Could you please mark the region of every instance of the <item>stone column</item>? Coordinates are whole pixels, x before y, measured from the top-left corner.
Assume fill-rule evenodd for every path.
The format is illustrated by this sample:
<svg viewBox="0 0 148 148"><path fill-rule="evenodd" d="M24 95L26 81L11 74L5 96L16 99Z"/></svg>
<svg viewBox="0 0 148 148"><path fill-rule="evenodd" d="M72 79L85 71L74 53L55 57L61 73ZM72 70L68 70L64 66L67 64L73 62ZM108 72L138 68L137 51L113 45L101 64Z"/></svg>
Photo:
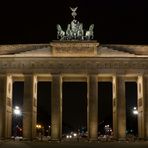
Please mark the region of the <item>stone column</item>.
<svg viewBox="0 0 148 148"><path fill-rule="evenodd" d="M98 86L97 75L93 74L94 75L89 75L88 80L88 101L87 114L87 118L88 124L87 122L88 130L88 138L90 141L94 141L98 140Z"/></svg>
<svg viewBox="0 0 148 148"><path fill-rule="evenodd" d="M51 105L51 140L55 141L59 141L61 140L62 132L62 80L60 75L56 74L55 73L52 77L52 88L51 86L52 91L51 96L52 94Z"/></svg>
<svg viewBox="0 0 148 148"><path fill-rule="evenodd" d="M117 125L117 83L116 76L113 76L112 81L112 86L113 90L112 88L113 94L112 92L113 96L112 106L113 108L113 134L114 138L118 139L117 138L118 136L118 132L117 128L118 130Z"/></svg>
<svg viewBox="0 0 148 148"><path fill-rule="evenodd" d="M117 87L117 99L115 103L117 110L117 136L118 140L125 140L126 134L126 105L125 90L125 80L123 76L117 76L116 80L117 82L116 81Z"/></svg>
<svg viewBox="0 0 148 148"><path fill-rule="evenodd" d="M12 77L9 75L1 75L0 78L0 138L9 138L11 137L12 127L12 88L13 90L12 83Z"/></svg>
<svg viewBox="0 0 148 148"><path fill-rule="evenodd" d="M24 86L24 92L23 109L23 137L27 139L32 140L34 137L35 139L36 133L36 129L37 113L37 80L36 76L30 75L25 75Z"/></svg>
<svg viewBox="0 0 148 148"><path fill-rule="evenodd" d="M144 139L144 92L145 94L144 89L143 76L138 76L137 82L137 86L138 98L138 102L137 100L138 104L138 137L142 139Z"/></svg>
<svg viewBox="0 0 148 148"><path fill-rule="evenodd" d="M145 132L144 136L145 140L148 140L148 75L145 75L144 78L144 82L143 80L144 84L144 126L145 124L144 128L144 132Z"/></svg>

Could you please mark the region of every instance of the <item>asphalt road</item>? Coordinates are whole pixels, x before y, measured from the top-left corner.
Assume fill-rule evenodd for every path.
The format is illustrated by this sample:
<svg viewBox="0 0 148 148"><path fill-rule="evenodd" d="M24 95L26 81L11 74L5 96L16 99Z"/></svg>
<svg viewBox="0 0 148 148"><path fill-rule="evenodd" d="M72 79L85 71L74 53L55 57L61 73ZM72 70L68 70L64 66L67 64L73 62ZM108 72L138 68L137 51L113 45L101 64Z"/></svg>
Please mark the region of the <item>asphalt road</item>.
<svg viewBox="0 0 148 148"><path fill-rule="evenodd" d="M1 141L0 144L0 148L148 148L148 141L146 142L136 142L130 143L122 142L106 143L107 142L103 143L95 143L81 142L77 143L71 142L52 143L48 142L35 142L21 141L23 142L19 141Z"/></svg>

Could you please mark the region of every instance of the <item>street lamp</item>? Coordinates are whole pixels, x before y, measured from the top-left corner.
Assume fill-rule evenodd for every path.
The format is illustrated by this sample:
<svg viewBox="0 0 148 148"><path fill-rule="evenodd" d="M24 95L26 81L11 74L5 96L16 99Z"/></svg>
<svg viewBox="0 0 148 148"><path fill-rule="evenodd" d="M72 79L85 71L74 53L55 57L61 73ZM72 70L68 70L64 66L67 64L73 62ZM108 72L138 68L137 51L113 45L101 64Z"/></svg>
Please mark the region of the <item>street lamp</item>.
<svg viewBox="0 0 148 148"><path fill-rule="evenodd" d="M22 113L19 106L15 106L13 110L14 118L14 135L16 136L20 136L22 132L22 130L19 125L20 124L18 123L22 121L19 121L21 119L17 117L19 117L23 114Z"/></svg>
<svg viewBox="0 0 148 148"><path fill-rule="evenodd" d="M49 124L48 129L49 127L48 132L48 136L51 136L51 126Z"/></svg>
<svg viewBox="0 0 148 148"><path fill-rule="evenodd" d="M138 115L138 111L136 107L133 108L133 113L134 115Z"/></svg>
<svg viewBox="0 0 148 148"><path fill-rule="evenodd" d="M14 110L13 111L14 115L18 116L22 116L20 115L22 114L20 109L19 106L15 106Z"/></svg>
<svg viewBox="0 0 148 148"><path fill-rule="evenodd" d="M38 136L41 140L42 142L42 139L43 137L42 138L43 134L42 136L43 132L43 128L42 125L38 124L36 126Z"/></svg>

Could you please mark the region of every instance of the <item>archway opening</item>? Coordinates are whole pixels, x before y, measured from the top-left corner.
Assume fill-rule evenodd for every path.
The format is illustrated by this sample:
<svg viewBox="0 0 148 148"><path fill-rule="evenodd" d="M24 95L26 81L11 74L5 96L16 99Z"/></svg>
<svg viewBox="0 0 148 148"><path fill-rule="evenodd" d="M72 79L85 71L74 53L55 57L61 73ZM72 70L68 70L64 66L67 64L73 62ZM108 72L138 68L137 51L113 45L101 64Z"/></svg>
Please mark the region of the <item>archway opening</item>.
<svg viewBox="0 0 148 148"><path fill-rule="evenodd" d="M127 135L130 135L128 136L132 135L137 136L138 134L138 115L135 111L137 110L137 83L135 82L127 82L125 83L126 99L126 131Z"/></svg>
<svg viewBox="0 0 148 148"><path fill-rule="evenodd" d="M111 135L112 133L113 126L113 122L112 119L113 121L112 106L112 83L110 82L98 82L98 136L103 135Z"/></svg>
<svg viewBox="0 0 148 148"><path fill-rule="evenodd" d="M85 82L63 82L63 93L62 91L63 97L63 115L62 128L63 138L70 139L86 138L87 136L87 83Z"/></svg>
<svg viewBox="0 0 148 148"><path fill-rule="evenodd" d="M39 83L38 81L37 98L37 123L36 127L37 137L40 138L44 136L48 138L50 138L51 134L51 82L44 82L40 81Z"/></svg>
<svg viewBox="0 0 148 148"><path fill-rule="evenodd" d="M18 82L14 82L13 85L13 91L12 98L13 96L12 103L13 112L12 117L12 136L17 137L15 136L19 136L19 137L23 135L23 111L22 113L23 109L23 105L24 91L24 82L20 81L16 81Z"/></svg>

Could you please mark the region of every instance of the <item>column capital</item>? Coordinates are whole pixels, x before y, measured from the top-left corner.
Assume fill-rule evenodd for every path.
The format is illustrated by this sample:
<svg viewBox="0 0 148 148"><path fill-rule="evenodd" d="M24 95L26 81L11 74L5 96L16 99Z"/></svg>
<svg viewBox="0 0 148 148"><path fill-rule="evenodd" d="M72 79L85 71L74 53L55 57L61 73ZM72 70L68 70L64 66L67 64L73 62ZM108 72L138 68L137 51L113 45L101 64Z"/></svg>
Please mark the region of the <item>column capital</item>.
<svg viewBox="0 0 148 148"><path fill-rule="evenodd" d="M24 75L24 77L33 77L38 75L34 73L26 73L22 75Z"/></svg>
<svg viewBox="0 0 148 148"><path fill-rule="evenodd" d="M50 76L57 75L62 75L62 73L58 72L54 72L50 73L52 75Z"/></svg>
<svg viewBox="0 0 148 148"><path fill-rule="evenodd" d="M98 75L97 74L91 73L87 75L87 81L90 81L90 78L95 78L98 83L97 79L98 77Z"/></svg>
<svg viewBox="0 0 148 148"><path fill-rule="evenodd" d="M143 77L148 77L148 74L144 74Z"/></svg>
<svg viewBox="0 0 148 148"><path fill-rule="evenodd" d="M97 77L98 73L96 72L92 72L94 73L91 72L86 74L89 76L94 75L96 75Z"/></svg>
<svg viewBox="0 0 148 148"><path fill-rule="evenodd" d="M118 74L114 76L117 78L126 78L126 75L122 74L124 75Z"/></svg>

